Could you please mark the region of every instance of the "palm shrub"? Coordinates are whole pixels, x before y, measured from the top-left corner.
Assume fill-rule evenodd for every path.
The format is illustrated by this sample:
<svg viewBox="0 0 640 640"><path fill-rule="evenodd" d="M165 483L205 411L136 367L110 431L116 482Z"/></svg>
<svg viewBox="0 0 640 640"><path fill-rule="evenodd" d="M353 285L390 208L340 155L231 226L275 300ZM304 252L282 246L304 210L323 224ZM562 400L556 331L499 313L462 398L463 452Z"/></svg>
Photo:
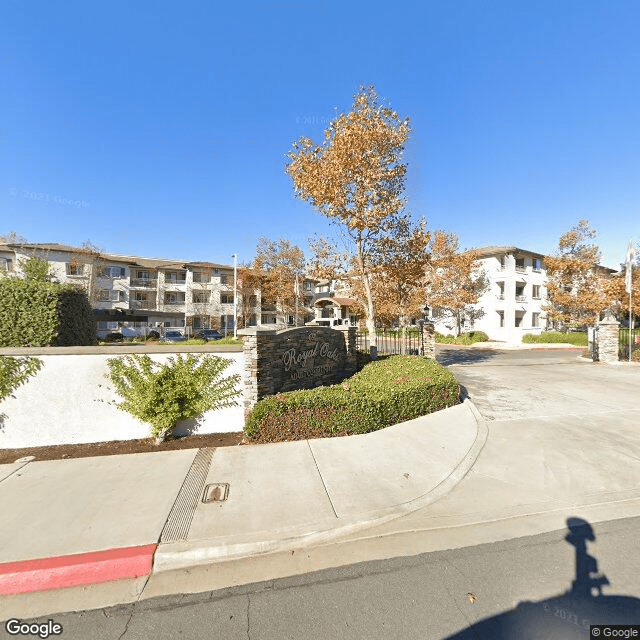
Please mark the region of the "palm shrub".
<svg viewBox="0 0 640 640"><path fill-rule="evenodd" d="M231 364L230 360L214 356L199 356L188 353L184 359L181 355L169 358L166 364L154 363L148 355L131 355L108 360L109 376L117 391L125 400L116 406L151 424L151 433L155 438L156 444L160 444L181 420L198 418L207 411L236 404L235 398L241 393L235 388L241 376L237 375L219 378L223 371Z"/></svg>

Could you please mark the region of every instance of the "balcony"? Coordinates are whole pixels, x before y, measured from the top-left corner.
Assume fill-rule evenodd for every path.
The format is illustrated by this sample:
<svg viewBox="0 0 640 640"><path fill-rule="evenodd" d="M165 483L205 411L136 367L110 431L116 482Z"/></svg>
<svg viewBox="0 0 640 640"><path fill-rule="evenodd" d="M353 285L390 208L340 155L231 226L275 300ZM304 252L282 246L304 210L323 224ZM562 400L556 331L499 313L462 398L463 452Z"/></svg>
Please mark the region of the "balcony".
<svg viewBox="0 0 640 640"><path fill-rule="evenodd" d="M186 279L165 279L165 285L185 285L186 283Z"/></svg>
<svg viewBox="0 0 640 640"><path fill-rule="evenodd" d="M147 300L131 300L129 305L131 309L155 309L156 307L155 301Z"/></svg>
<svg viewBox="0 0 640 640"><path fill-rule="evenodd" d="M527 297L524 295L516 295L515 297L515 301L520 303L527 302Z"/></svg>
<svg viewBox="0 0 640 640"><path fill-rule="evenodd" d="M521 264L516 264L515 267L515 271L519 273L526 273L526 269L525 265Z"/></svg>
<svg viewBox="0 0 640 640"><path fill-rule="evenodd" d="M130 288L157 288L157 279L143 278L130 278Z"/></svg>

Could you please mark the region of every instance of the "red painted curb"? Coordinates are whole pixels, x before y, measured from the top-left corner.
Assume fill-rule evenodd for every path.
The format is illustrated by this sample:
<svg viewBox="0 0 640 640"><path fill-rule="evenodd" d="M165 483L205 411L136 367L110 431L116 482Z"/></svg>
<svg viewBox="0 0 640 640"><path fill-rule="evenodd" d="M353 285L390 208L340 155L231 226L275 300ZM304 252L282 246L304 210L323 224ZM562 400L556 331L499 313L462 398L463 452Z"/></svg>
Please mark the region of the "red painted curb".
<svg viewBox="0 0 640 640"><path fill-rule="evenodd" d="M0 563L0 595L5 595L23 593L99 583L122 579L139 577L150 573L157 543L143 546L113 549L102 551L6 563Z"/></svg>

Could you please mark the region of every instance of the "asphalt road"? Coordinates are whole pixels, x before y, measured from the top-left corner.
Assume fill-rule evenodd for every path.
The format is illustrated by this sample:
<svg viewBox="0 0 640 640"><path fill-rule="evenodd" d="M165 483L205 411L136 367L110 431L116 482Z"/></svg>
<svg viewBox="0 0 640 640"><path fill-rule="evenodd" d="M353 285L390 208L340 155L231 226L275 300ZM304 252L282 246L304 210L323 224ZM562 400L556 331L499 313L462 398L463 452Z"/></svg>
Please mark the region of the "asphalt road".
<svg viewBox="0 0 640 640"><path fill-rule="evenodd" d="M72 640L205 639L209 640L348 639L423 639L498 640L502 638L532 638L565 640L588 639L590 623L640 624L640 542L637 535L640 517L596 524L573 522L570 528L541 535L459 549L358 564L300 576L200 594L161 598L109 609L52 615L51 619L63 627L61 638ZM0 637L13 637L3 629Z"/></svg>
<svg viewBox="0 0 640 640"><path fill-rule="evenodd" d="M579 359L580 350L524 350L502 351L486 349L462 349L438 348L437 360L451 370L465 388L468 395L486 420L532 419L546 417L574 415L602 415L638 409L637 399L640 393L640 367L624 365L606 365Z"/></svg>

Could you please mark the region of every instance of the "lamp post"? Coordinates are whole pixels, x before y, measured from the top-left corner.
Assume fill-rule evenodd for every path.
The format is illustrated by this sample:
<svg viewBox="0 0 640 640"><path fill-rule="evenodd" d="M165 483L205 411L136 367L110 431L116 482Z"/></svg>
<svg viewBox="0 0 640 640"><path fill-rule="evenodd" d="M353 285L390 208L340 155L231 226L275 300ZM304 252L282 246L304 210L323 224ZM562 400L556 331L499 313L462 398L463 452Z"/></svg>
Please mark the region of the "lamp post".
<svg viewBox="0 0 640 640"><path fill-rule="evenodd" d="M234 339L237 339L237 254L234 253L232 256L234 260L234 298L233 296L234 304Z"/></svg>

